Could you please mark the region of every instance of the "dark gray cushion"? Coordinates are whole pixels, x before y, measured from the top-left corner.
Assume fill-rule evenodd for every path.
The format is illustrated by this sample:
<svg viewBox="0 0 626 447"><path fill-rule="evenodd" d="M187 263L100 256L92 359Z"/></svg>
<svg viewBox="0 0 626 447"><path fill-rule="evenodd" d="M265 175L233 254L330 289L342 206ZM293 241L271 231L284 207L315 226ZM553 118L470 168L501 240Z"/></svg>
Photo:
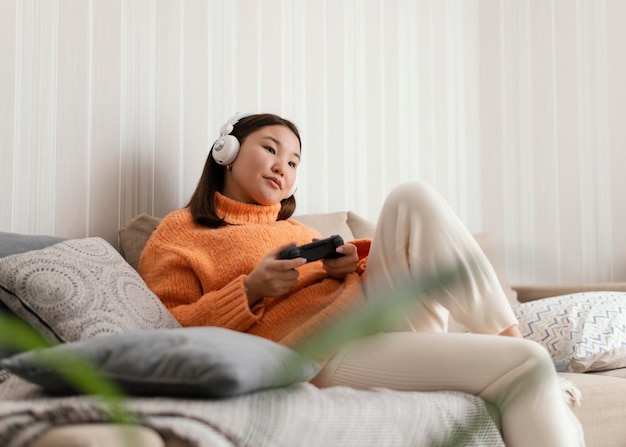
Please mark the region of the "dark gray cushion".
<svg viewBox="0 0 626 447"><path fill-rule="evenodd" d="M41 249L66 240L65 238L43 235L27 235L15 233L4 232L0 232L0 258L14 254Z"/></svg>
<svg viewBox="0 0 626 447"><path fill-rule="evenodd" d="M97 337L80 342L68 343L37 351L32 351L1 360L0 366L54 394L69 394L75 390L57 375L41 365L37 356L44 356L42 363L47 364L46 359L56 360L64 368L63 354L78 355L98 368L104 376L115 381L129 394L140 395L219 397L238 395L262 389L278 387L310 379L318 373L320 365L290 349L261 337L217 327L195 327L163 330L151 330Z"/></svg>

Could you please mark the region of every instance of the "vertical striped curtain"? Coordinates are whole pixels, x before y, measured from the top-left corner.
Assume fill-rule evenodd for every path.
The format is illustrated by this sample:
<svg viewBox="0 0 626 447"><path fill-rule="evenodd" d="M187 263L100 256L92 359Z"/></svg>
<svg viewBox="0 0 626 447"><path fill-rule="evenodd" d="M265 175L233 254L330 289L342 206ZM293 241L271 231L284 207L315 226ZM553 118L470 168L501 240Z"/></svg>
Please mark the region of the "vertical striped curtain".
<svg viewBox="0 0 626 447"><path fill-rule="evenodd" d="M116 245L118 227L140 212L161 216L185 204L195 186L210 146L221 124L237 111L269 111L291 118L302 130L303 162L299 175L298 214L350 209L374 221L388 191L403 181L425 181L437 188L471 231L487 231L513 282L578 282L626 280L626 208L622 203L626 180L621 171L626 164L626 32L621 23L626 15L626 2L615 0L0 0L0 56L3 68L0 72L0 231L55 234L71 237L101 236Z"/></svg>

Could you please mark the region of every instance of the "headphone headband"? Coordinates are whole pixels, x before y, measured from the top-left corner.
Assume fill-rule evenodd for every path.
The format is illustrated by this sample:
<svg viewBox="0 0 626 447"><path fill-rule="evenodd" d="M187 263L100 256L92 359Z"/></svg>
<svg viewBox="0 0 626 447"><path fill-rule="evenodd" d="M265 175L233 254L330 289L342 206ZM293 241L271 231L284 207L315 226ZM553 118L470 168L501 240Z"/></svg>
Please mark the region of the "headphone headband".
<svg viewBox="0 0 626 447"><path fill-rule="evenodd" d="M220 131L220 137L230 134L234 130L234 125L238 123L240 120L252 115L252 113L244 113L238 112L231 117L228 121L221 126Z"/></svg>

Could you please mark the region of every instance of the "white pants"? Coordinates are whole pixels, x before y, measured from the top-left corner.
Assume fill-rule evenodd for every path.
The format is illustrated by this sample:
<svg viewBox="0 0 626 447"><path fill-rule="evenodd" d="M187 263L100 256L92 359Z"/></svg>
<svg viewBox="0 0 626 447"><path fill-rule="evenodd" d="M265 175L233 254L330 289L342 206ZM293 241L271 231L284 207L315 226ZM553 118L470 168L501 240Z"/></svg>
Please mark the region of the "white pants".
<svg viewBox="0 0 626 447"><path fill-rule="evenodd" d="M325 366L312 383L322 387L343 385L360 388L379 387L417 391L452 390L467 392L481 397L499 410L502 435L507 446L568 447L583 445L580 424L563 400L554 366L546 350L536 343L516 338L487 335L500 333L517 322L492 267L472 237L441 197L432 189L422 183L409 183L396 188L387 198L380 216L368 261L365 288L370 299L384 299L397 285L440 269L460 266L467 281L448 290L419 297L398 327L402 332L383 333L354 342L339 351ZM449 313L471 331L483 334L445 333Z"/></svg>

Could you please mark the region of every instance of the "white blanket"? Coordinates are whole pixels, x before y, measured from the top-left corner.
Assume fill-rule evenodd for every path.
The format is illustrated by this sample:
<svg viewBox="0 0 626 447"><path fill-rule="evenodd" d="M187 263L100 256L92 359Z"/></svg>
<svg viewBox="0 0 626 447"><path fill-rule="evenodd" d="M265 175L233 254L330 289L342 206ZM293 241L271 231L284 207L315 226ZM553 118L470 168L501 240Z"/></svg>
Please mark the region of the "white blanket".
<svg viewBox="0 0 626 447"><path fill-rule="evenodd" d="M361 390L339 387L320 390L307 383L255 393L239 397L221 400L161 398L128 398L126 406L139 417L140 423L153 429L163 435L173 435L194 446L230 447L237 446L263 447L268 446L330 447L335 446L504 446L502 439L482 400L474 396L457 392L402 392L383 389ZM107 421L103 405L98 399L83 396L65 397L49 397L42 395L40 389L14 376L0 384L0 447L23 447L49 427L74 423Z"/></svg>

